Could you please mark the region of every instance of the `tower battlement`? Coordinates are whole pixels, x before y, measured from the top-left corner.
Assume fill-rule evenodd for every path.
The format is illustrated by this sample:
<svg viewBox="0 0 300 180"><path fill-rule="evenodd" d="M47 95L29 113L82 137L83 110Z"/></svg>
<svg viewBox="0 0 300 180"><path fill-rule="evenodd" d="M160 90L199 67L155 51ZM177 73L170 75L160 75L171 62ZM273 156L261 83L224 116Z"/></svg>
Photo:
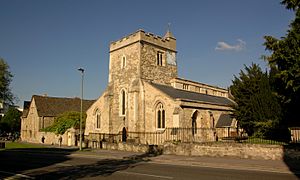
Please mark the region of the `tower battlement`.
<svg viewBox="0 0 300 180"><path fill-rule="evenodd" d="M162 48L176 52L176 39L172 36L166 36L170 34L167 33L165 37L162 37L149 32L145 32L145 31L141 29L135 32L116 41L111 42L110 45L110 52L117 50L123 47L128 46L134 43L138 42L145 43L149 43Z"/></svg>

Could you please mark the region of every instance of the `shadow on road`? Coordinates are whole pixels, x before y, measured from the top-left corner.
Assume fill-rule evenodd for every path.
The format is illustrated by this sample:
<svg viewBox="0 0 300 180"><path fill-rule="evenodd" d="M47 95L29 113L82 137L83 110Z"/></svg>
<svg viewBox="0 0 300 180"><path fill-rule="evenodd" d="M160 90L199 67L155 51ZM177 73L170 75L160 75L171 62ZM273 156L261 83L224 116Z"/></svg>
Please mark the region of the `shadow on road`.
<svg viewBox="0 0 300 180"><path fill-rule="evenodd" d="M285 164L289 167L290 171L294 173L294 175L298 177L300 180L300 155L299 157L300 151L300 145L299 143L297 144L293 144L285 145L284 148L284 160Z"/></svg>
<svg viewBox="0 0 300 180"><path fill-rule="evenodd" d="M0 150L0 179L4 179L8 177L11 177L16 174L20 174L35 178L36 179L76 179L85 177L108 176L117 171L135 167L137 163L150 161L148 157L152 157L155 155L146 153L145 154L129 156L122 159L108 159L86 158L83 152L78 155L80 156L68 156L78 150L76 149L45 148L31 148L21 149L16 149Z"/></svg>
<svg viewBox="0 0 300 180"><path fill-rule="evenodd" d="M77 150L75 149L70 149L50 148L20 148L16 149L10 149L0 150L0 161L1 159L0 168L0 179L8 177L10 177L15 174L20 173L20 174L24 171L40 168L46 167L54 164L63 162L69 159L68 155Z"/></svg>
<svg viewBox="0 0 300 180"><path fill-rule="evenodd" d="M140 155L136 155L128 157L124 157L123 159L102 159L96 162L97 163L87 164L82 164L74 166L68 167L63 167L56 171L43 173L42 174L34 175L32 175L38 179L58 179L62 178L67 179L73 179L84 178L100 176L108 176L112 174L117 171L126 170L126 169L135 167L139 162L146 162L150 160L146 157L150 157L152 155L147 154L144 154Z"/></svg>

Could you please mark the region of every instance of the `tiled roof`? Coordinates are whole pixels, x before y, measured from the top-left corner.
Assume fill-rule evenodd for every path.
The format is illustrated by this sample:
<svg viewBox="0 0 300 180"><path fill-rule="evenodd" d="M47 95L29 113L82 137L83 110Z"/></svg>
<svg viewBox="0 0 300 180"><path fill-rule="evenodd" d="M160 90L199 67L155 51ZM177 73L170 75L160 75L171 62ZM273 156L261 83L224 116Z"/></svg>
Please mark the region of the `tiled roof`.
<svg viewBox="0 0 300 180"><path fill-rule="evenodd" d="M67 111L75 111L80 112L81 108L81 102L80 98L67 98L51 97L34 95L32 98L32 101L34 98L38 114L41 118L41 116L55 117ZM96 100L83 100L83 112L85 112L95 101ZM28 115L28 112L24 112L27 113Z"/></svg>
<svg viewBox="0 0 300 180"><path fill-rule="evenodd" d="M231 127L232 125L233 118L232 117L230 114L221 114L217 122L216 126L217 128L224 127Z"/></svg>
<svg viewBox="0 0 300 180"><path fill-rule="evenodd" d="M27 117L29 111L30 103L32 102L28 101L24 101L23 108L22 118L23 117Z"/></svg>
<svg viewBox="0 0 300 180"><path fill-rule="evenodd" d="M29 113L29 109L24 109L22 115L22 117L27 117L28 113Z"/></svg>
<svg viewBox="0 0 300 180"><path fill-rule="evenodd" d="M170 96L171 98L176 99L188 100L201 102L214 104L219 105L225 105L227 106L235 104L229 99L225 97L213 96L205 94L198 93L184 90L174 88L171 86L153 83L151 83L152 86L158 89L164 93Z"/></svg>

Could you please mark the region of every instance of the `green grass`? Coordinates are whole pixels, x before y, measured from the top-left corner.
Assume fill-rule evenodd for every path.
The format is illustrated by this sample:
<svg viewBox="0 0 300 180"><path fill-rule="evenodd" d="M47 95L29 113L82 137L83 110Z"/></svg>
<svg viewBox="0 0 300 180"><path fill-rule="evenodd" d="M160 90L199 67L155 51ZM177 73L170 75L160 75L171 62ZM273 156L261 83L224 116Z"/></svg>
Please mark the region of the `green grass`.
<svg viewBox="0 0 300 180"><path fill-rule="evenodd" d="M23 148L21 149L28 148L45 148L47 147L36 144L32 144L19 142L6 142L6 149L19 149Z"/></svg>
<svg viewBox="0 0 300 180"><path fill-rule="evenodd" d="M264 144L279 145L286 145L286 143L284 142L277 141L273 140L269 140L260 138L250 137L250 138L244 141L242 141L242 142L254 144Z"/></svg>

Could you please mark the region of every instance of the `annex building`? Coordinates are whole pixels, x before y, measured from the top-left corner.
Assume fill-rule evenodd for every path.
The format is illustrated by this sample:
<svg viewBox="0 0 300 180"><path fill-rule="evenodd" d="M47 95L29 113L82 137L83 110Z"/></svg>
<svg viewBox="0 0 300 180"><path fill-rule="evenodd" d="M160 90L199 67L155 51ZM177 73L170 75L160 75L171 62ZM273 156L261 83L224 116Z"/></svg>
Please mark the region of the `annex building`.
<svg viewBox="0 0 300 180"><path fill-rule="evenodd" d="M221 88L185 79L178 77L176 40L172 33L169 31L162 37L146 32L143 30L139 30L110 44L109 55L109 71L108 84L105 91L90 107L87 111L85 134L90 141L97 142L111 137L115 141L133 141L139 143L153 144L158 143L155 139L160 134L160 142L174 138L179 141L182 141L183 136L187 139L202 141L214 141L221 137L228 136L236 132L236 122L230 115L234 102L230 99L228 90Z"/></svg>
<svg viewBox="0 0 300 180"><path fill-rule="evenodd" d="M73 146L78 145L77 141L79 138L78 134L79 134L78 130L72 128L68 130L65 134L61 135L57 135L51 132L44 132L43 129L54 124L55 118L64 113L69 111L73 111L80 112L81 102L80 98L74 98L54 97L33 95L31 101L24 103L24 110L21 119L21 140L27 142L36 143L55 144L59 144L59 138L62 137L62 145ZM83 111L86 111L95 101L93 100L83 100Z"/></svg>

